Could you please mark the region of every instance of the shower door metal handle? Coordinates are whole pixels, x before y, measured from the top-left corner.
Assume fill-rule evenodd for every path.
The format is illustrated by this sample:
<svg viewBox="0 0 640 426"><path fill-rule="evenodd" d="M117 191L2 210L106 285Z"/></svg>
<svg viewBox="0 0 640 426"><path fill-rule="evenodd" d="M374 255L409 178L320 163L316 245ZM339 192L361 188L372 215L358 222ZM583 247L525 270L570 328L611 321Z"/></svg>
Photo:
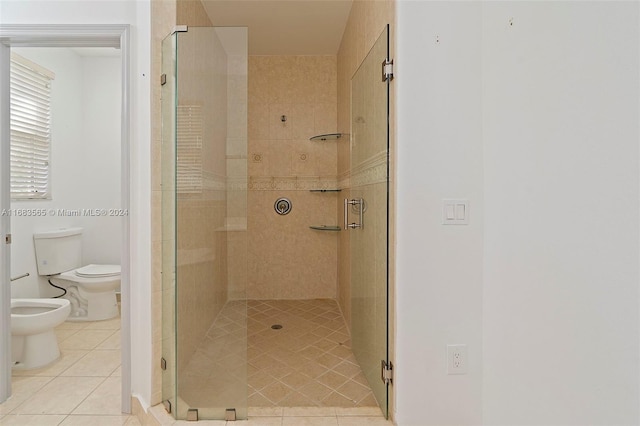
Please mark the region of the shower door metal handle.
<svg viewBox="0 0 640 426"><path fill-rule="evenodd" d="M363 224L364 201L361 197L360 199L344 199L344 229L347 230L351 229L362 228ZM349 205L358 206L359 214L359 223L354 223L356 222L349 223L348 218Z"/></svg>

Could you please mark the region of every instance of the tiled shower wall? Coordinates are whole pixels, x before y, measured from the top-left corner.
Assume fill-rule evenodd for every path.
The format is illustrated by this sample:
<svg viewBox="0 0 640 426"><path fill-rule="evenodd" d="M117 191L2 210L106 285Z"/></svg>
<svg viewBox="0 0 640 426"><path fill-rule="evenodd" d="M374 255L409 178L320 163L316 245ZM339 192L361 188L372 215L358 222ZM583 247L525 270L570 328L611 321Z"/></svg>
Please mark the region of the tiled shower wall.
<svg viewBox="0 0 640 426"><path fill-rule="evenodd" d="M393 44L395 14L395 0L385 0L381 1L354 1L337 56L337 82L338 88L337 103L338 107L337 122L338 131L345 133L350 133L351 123L351 79L384 29L387 24L391 24L391 39ZM344 232L339 235L338 253L340 261L338 265L338 302L349 326L351 322L351 296L350 241L348 232ZM349 184L351 176L351 167L350 148L348 144L338 145L337 162L337 174L344 187L340 198L350 198ZM391 176L394 176L394 157L393 153L394 117L391 116ZM342 207L340 204L337 208L337 216L342 220ZM391 101L393 106L393 87L392 83ZM394 246L393 241L389 241L390 247ZM393 206L394 190L391 194ZM394 223L391 217L390 224ZM390 266L394 263L390 260Z"/></svg>
<svg viewBox="0 0 640 426"><path fill-rule="evenodd" d="M337 244L339 232L310 230L310 225L338 225L336 210L340 192L310 192L311 189L332 189L337 187L337 148L339 144L348 144L348 139L317 141L308 140L315 135L336 132L337 118L337 68L335 56L249 56L249 69L248 214L248 286L247 295L249 299L292 299L335 298L337 277ZM274 210L274 202L281 197L290 198L293 206L291 213L280 217Z"/></svg>
<svg viewBox="0 0 640 426"><path fill-rule="evenodd" d="M152 269L151 273L152 285L152 360L159 360L162 356L162 320L162 303L163 299L162 286L162 204L161 165L162 133L161 88L160 84L153 84L151 90L151 169L152 203L151 209ZM176 0L171 1L151 1L152 44L151 81L159 82L162 68L162 40L171 33L176 24ZM162 399L162 370L156 361L152 373L152 391L150 404L154 405L160 403Z"/></svg>

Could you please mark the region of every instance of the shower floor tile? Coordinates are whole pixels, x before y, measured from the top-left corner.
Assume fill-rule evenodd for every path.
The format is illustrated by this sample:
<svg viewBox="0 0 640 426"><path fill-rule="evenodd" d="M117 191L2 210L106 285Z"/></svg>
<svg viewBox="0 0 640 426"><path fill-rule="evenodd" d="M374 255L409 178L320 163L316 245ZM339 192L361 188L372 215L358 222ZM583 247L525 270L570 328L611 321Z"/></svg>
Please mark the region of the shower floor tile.
<svg viewBox="0 0 640 426"><path fill-rule="evenodd" d="M248 397L248 407L377 407L376 401L352 352L349 333L336 301L329 299L308 300L257 300L228 302L217 317L200 346L179 376L180 398L190 407L228 407L244 395ZM248 388L239 389L237 385L247 382Z"/></svg>
<svg viewBox="0 0 640 426"><path fill-rule="evenodd" d="M249 406L279 406L296 407L305 406L328 407L352 407L377 406L370 388L362 384L358 379L362 372L352 352L349 333L336 301L329 299L308 300L248 300L248 361L252 374L248 376L249 394ZM283 365L286 375L282 375L280 369Z"/></svg>

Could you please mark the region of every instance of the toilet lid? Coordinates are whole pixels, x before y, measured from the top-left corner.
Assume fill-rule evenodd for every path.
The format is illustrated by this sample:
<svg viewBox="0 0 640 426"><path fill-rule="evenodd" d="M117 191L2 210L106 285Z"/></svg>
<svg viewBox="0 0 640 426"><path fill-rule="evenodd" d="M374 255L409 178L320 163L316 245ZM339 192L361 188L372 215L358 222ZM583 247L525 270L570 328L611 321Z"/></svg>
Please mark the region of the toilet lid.
<svg viewBox="0 0 640 426"><path fill-rule="evenodd" d="M120 269L120 265L103 265L91 264L86 266L79 268L75 271L75 274L80 277L90 278L93 277L107 277L119 275L121 271Z"/></svg>

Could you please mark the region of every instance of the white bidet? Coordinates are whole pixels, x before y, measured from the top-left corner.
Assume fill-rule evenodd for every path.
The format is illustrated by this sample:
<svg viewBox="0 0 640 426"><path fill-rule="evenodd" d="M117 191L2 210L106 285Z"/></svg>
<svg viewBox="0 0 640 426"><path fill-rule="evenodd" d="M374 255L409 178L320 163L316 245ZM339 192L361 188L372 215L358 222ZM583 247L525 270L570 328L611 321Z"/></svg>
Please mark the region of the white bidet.
<svg viewBox="0 0 640 426"><path fill-rule="evenodd" d="M42 367L58 359L60 355L57 338L53 329L64 322L70 314L70 302L66 299L42 299L11 299L11 323L12 345L12 356L13 368L20 369L30 369Z"/></svg>

